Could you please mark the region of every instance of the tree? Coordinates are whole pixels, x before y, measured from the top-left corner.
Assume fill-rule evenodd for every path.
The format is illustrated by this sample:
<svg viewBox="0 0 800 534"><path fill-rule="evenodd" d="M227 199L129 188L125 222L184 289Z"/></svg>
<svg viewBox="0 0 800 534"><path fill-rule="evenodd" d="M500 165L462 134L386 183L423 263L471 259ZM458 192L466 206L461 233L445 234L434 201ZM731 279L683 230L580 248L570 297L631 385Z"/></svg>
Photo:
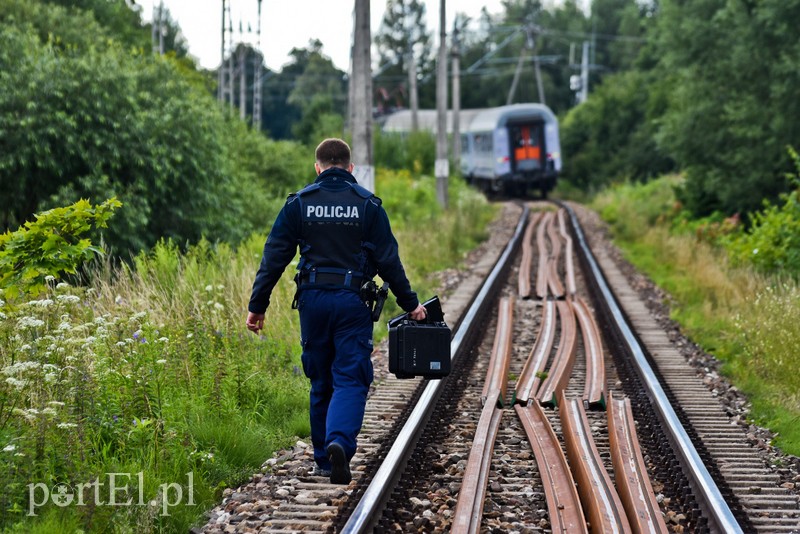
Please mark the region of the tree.
<svg viewBox="0 0 800 534"><path fill-rule="evenodd" d="M410 69L419 73L429 74L432 68L431 53L431 35L426 26L426 11L425 4L419 0L387 0L386 8L383 19L374 39L379 54L380 70L375 82L380 98L377 106L386 108L399 107L410 107L411 99L409 77L417 74L409 74Z"/></svg>
<svg viewBox="0 0 800 534"><path fill-rule="evenodd" d="M343 127L343 112L346 107L346 91L343 72L336 68L329 57L322 54L322 43L318 40L311 40L307 49L293 49L290 54L295 58L296 62L305 64L301 74L295 80L294 86L287 99L287 103L298 107L301 112L301 120L293 129L296 138L307 143L314 143L318 130L314 123L324 122L326 134L342 136ZM339 129L333 131L329 130L337 124Z"/></svg>
<svg viewBox="0 0 800 534"><path fill-rule="evenodd" d="M800 105L796 93L800 78L797 65L800 61L800 40L794 24L800 17L800 1L767 0L755 3L707 0L690 3L665 0L661 2L661 17L659 30L662 72L669 75L672 91L669 107L659 134L660 141L686 170L687 180L680 198L693 213L704 216L716 210L729 214L758 210L764 198L775 202L779 193L787 189L783 174L792 168L784 145L800 145Z"/></svg>

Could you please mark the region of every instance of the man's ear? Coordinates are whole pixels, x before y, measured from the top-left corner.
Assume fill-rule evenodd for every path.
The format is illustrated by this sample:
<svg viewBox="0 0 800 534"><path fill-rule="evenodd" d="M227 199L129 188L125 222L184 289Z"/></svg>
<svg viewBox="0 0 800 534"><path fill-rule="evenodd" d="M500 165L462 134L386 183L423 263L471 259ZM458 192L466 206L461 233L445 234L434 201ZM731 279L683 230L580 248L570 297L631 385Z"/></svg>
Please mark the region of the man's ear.
<svg viewBox="0 0 800 534"><path fill-rule="evenodd" d="M353 171L355 167L355 165L351 162L348 167L348 172L352 174Z"/></svg>
<svg viewBox="0 0 800 534"><path fill-rule="evenodd" d="M315 170L317 175L321 174L321 170L320 166L318 162L315 162L314 165Z"/></svg>

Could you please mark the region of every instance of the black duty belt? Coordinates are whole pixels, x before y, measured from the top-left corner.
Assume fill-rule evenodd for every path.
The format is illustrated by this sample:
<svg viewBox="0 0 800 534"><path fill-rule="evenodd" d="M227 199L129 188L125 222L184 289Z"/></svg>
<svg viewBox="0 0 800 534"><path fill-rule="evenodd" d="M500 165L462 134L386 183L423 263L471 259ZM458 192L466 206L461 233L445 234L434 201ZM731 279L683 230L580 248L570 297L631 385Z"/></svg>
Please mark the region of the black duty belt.
<svg viewBox="0 0 800 534"><path fill-rule="evenodd" d="M307 285L328 285L341 286L358 289L362 286L363 278L355 273L344 274L336 273L325 273L317 272L312 275L304 273L300 278L300 287Z"/></svg>

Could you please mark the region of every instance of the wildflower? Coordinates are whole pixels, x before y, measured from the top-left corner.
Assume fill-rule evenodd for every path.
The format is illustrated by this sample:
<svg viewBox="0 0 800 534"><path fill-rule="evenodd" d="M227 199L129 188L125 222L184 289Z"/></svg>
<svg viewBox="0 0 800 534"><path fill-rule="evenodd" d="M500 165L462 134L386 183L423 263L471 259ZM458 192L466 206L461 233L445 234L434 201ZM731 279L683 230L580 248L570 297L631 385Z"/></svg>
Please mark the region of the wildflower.
<svg viewBox="0 0 800 534"><path fill-rule="evenodd" d="M218 310L224 310L224 305L220 304L222 303L215 302L214 304L214 308Z"/></svg>
<svg viewBox="0 0 800 534"><path fill-rule="evenodd" d="M49 299L41 299L39 300L28 301L27 305L33 307L46 308L53 304L53 300Z"/></svg>
<svg viewBox="0 0 800 534"><path fill-rule="evenodd" d="M209 284L210 285L205 286L205 291L210 292L213 290L213 286Z"/></svg>
<svg viewBox="0 0 800 534"><path fill-rule="evenodd" d="M27 382L11 377L7 377L9 378L6 378L5 382L19 390L19 389L23 389L27 384Z"/></svg>
<svg viewBox="0 0 800 534"><path fill-rule="evenodd" d="M759 251L759 250L760 249L757 248L753 249L752 253L755 255L757 255Z"/></svg>
<svg viewBox="0 0 800 534"><path fill-rule="evenodd" d="M56 285L56 289L58 290L62 290L70 287L71 286L67 283L65 282L61 282Z"/></svg>
<svg viewBox="0 0 800 534"><path fill-rule="evenodd" d="M86 294L89 295L91 295L95 293L96 292L95 288L89 288L86 290Z"/></svg>
<svg viewBox="0 0 800 534"><path fill-rule="evenodd" d="M165 337L161 337L157 340L158 342L167 343L169 340L169 338Z"/></svg>
<svg viewBox="0 0 800 534"><path fill-rule="evenodd" d="M27 344L26 344L21 347L20 346L20 351L29 351L32 349L31 345Z"/></svg>
<svg viewBox="0 0 800 534"><path fill-rule="evenodd" d="M133 333L132 338L137 340L141 337L143 333L141 329L137 330Z"/></svg>
<svg viewBox="0 0 800 534"><path fill-rule="evenodd" d="M53 400L48 402L49 405L60 407L62 407L66 404L64 402L58 401Z"/></svg>
<svg viewBox="0 0 800 534"><path fill-rule="evenodd" d="M55 281L55 276L51 275L46 275L45 277L45 281L47 282L51 282Z"/></svg>
<svg viewBox="0 0 800 534"><path fill-rule="evenodd" d="M4 306L5 305L5 301L1 299L0 300L0 307Z"/></svg>
<svg viewBox="0 0 800 534"><path fill-rule="evenodd" d="M40 362L30 361L22 361L6 367L2 369L3 373L9 376L20 374L26 371L40 368L41 366Z"/></svg>
<svg viewBox="0 0 800 534"><path fill-rule="evenodd" d="M71 330L72 328L71 324L67 321L62 321L59 325L56 330L60 332L63 332Z"/></svg>
<svg viewBox="0 0 800 534"><path fill-rule="evenodd" d="M71 304L72 304L80 302L80 298L78 296L74 295L59 295L55 298L60 302Z"/></svg>
<svg viewBox="0 0 800 534"><path fill-rule="evenodd" d="M41 320L34 317L24 316L19 319L16 326L20 329L33 328L37 328L45 325L45 322Z"/></svg>
<svg viewBox="0 0 800 534"><path fill-rule="evenodd" d="M5 446L3 450L5 452L13 452L15 449L16 451L16 446L12 444L8 444L10 445Z"/></svg>
<svg viewBox="0 0 800 534"><path fill-rule="evenodd" d="M64 423L60 423L56 426L61 429L69 429L76 428L78 424L73 423L65 422Z"/></svg>
<svg viewBox="0 0 800 534"><path fill-rule="evenodd" d="M122 304L123 300L121 296L119 295L117 295L114 300L115 304L119 305Z"/></svg>
<svg viewBox="0 0 800 534"><path fill-rule="evenodd" d="M189 332L191 333L188 333L186 337L187 339L191 339L193 337L193 333Z"/></svg>
<svg viewBox="0 0 800 534"><path fill-rule="evenodd" d="M136 321L140 321L146 317L147 313L148 312L143 311L135 314L130 318L131 323L132 322Z"/></svg>
<svg viewBox="0 0 800 534"><path fill-rule="evenodd" d="M56 382L58 378L58 374L50 372L52 373L46 373L44 377L44 381L47 383L51 384Z"/></svg>
<svg viewBox="0 0 800 534"><path fill-rule="evenodd" d="M57 412L54 408L50 407L45 407L42 411L42 413L48 415L53 415L51 416L57 415Z"/></svg>
<svg viewBox="0 0 800 534"><path fill-rule="evenodd" d="M165 359L160 359L155 362L158 364L162 364L162 365L167 363L167 360Z"/></svg>
<svg viewBox="0 0 800 534"><path fill-rule="evenodd" d="M218 285L217 286L217 290L221 291L224 290L225 286L221 284L220 284Z"/></svg>
<svg viewBox="0 0 800 534"><path fill-rule="evenodd" d="M7 319L7 315L2 312L0 312L0 320L4 320Z"/></svg>

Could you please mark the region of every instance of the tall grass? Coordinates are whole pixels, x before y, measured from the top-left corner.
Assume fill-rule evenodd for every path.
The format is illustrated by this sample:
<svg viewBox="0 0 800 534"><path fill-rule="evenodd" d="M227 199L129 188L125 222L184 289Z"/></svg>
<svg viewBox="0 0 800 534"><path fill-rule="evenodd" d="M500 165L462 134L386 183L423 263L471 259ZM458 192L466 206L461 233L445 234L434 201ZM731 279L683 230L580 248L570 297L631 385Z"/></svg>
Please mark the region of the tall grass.
<svg viewBox="0 0 800 534"><path fill-rule="evenodd" d="M266 235L254 235L236 248L202 241L185 251L166 241L122 267L98 266L91 284L80 288L51 280L43 298L5 302L0 294L0 530L12 532L104 531L125 532L186 532L219 498L223 489L244 482L274 451L308 435L308 383L301 371L298 316L290 307L294 288L291 271L283 276L273 293L263 336L254 336L243 327L251 287ZM440 283L434 272L459 261L484 235L485 224L494 211L481 197L454 180L449 191L453 209L443 212L436 203L432 177L413 178L407 173L380 173L377 182L390 216L413 287L425 297ZM62 506L51 497L60 491L74 500ZM391 298L386 314L398 311ZM116 488L111 488L110 474L116 477Z"/></svg>
<svg viewBox="0 0 800 534"><path fill-rule="evenodd" d="M616 241L629 261L646 273L671 296L671 315L691 338L724 362L723 371L733 383L747 394L753 406L751 416L754 421L768 427L778 434L777 444L790 454L800 454L800 406L798 402L800 354L796 349L800 344L800 289L795 281L779 276L764 275L749 267L732 266L724 249L698 237L698 233L682 230L672 190L681 180L674 176L660 179L645 185L622 185L614 187L596 197L593 206L610 225Z"/></svg>

